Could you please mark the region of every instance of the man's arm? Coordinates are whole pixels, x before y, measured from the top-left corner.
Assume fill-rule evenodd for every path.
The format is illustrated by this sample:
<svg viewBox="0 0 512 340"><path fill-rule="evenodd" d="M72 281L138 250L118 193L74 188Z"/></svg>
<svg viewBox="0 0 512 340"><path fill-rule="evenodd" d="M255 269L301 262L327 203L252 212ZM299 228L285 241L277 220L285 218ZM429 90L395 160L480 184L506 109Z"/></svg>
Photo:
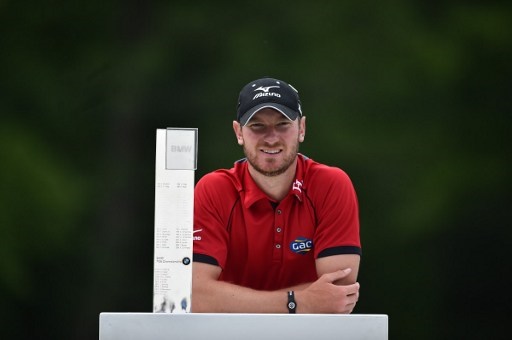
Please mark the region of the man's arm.
<svg viewBox="0 0 512 340"><path fill-rule="evenodd" d="M198 262L193 262L192 301L192 312L223 313L283 313L287 312L286 304L287 300L286 294L280 291L271 292L265 291L259 291L221 281L218 278L221 272L221 268L217 266Z"/></svg>
<svg viewBox="0 0 512 340"><path fill-rule="evenodd" d="M331 299L338 304L335 313L343 313L347 314L352 312L359 298L359 285L357 278L360 260L360 256L356 254L346 254L342 255L336 255L320 258L316 260L316 268L319 279L307 288L309 294L302 296L302 292L296 292L297 298L301 297L308 313L333 313L321 308L324 307L315 300L319 298L312 293L322 294L326 287L331 289L327 290L332 294ZM318 285L318 281L326 280L330 285L324 286ZM333 274L343 272L345 275L337 276Z"/></svg>
<svg viewBox="0 0 512 340"><path fill-rule="evenodd" d="M315 262L318 278L324 274L336 271L342 269L351 268L351 273L341 280L334 283L340 285L346 285L356 283L359 269L360 259L360 255L356 254L344 254L342 255L336 255L319 258Z"/></svg>
<svg viewBox="0 0 512 340"><path fill-rule="evenodd" d="M277 291L259 291L217 280L221 272L221 267L203 263L193 262L193 277L192 312L227 313L287 313L287 296L285 291L300 288L304 288L295 292L298 313L350 313L358 298L359 283L355 283L351 285L338 286L333 283L351 275L351 270L337 270L323 275L315 282Z"/></svg>

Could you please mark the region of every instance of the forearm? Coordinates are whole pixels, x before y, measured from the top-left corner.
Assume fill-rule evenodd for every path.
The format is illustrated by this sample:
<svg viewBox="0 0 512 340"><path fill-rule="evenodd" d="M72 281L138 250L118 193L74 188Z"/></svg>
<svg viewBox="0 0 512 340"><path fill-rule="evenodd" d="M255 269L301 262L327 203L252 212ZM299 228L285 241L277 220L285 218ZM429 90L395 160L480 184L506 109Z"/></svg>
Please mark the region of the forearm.
<svg viewBox="0 0 512 340"><path fill-rule="evenodd" d="M288 299L286 291L294 289L298 313L350 313L358 299L359 284L336 286L333 282L339 282L351 274L350 266L346 269L324 274L317 280L311 283L305 283L274 291L262 291L240 286L219 280L221 267L196 262L193 269L192 292L192 312L202 313L288 313L287 307Z"/></svg>
<svg viewBox="0 0 512 340"><path fill-rule="evenodd" d="M239 286L225 282L224 281L213 281L203 282L193 285L192 307L192 312L223 313L287 313L287 297L285 290L275 291L261 291Z"/></svg>

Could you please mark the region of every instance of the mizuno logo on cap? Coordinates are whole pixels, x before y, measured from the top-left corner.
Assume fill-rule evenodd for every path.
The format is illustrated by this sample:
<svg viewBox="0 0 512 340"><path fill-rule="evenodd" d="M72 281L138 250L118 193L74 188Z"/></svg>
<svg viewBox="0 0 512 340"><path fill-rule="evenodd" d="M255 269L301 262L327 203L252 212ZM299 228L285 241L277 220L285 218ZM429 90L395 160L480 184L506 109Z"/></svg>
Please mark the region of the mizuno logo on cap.
<svg viewBox="0 0 512 340"><path fill-rule="evenodd" d="M255 89L254 90L254 91L258 91L269 92L269 89L272 88L280 88L280 86L269 86L265 87L261 86Z"/></svg>
<svg viewBox="0 0 512 340"><path fill-rule="evenodd" d="M261 97L275 97L279 98L282 96L278 93L274 92L270 92L268 91L272 88L280 88L280 86L270 86L264 87L260 86L260 87L255 89L254 91L263 91L258 93L253 97L253 100L258 98Z"/></svg>

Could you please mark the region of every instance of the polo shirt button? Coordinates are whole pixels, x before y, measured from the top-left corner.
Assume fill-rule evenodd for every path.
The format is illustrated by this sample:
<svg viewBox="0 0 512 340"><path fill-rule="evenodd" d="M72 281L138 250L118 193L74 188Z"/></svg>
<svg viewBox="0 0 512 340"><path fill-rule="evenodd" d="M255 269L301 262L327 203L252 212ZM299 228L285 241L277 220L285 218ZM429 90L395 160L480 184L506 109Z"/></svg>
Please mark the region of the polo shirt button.
<svg viewBox="0 0 512 340"><path fill-rule="evenodd" d="M280 227L277 227L276 230L279 234L282 230Z"/></svg>
<svg viewBox="0 0 512 340"><path fill-rule="evenodd" d="M278 209L277 212L278 216L279 215L282 213L281 209Z"/></svg>
<svg viewBox="0 0 512 340"><path fill-rule="evenodd" d="M280 244L276 244L275 248L276 247L278 249L282 248L281 247L281 245Z"/></svg>

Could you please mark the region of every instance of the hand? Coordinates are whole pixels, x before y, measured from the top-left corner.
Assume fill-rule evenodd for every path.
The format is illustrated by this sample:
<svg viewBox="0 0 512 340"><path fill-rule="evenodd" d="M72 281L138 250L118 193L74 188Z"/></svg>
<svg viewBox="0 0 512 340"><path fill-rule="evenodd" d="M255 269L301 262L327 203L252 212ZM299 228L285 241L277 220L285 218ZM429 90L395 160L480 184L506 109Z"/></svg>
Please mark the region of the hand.
<svg viewBox="0 0 512 340"><path fill-rule="evenodd" d="M348 268L346 269L324 274L317 280L304 290L295 292L297 303L297 313L339 313L348 314L352 312L358 300L360 286L357 282L353 284L339 286L334 284L335 281L342 279L350 273L352 269Z"/></svg>

